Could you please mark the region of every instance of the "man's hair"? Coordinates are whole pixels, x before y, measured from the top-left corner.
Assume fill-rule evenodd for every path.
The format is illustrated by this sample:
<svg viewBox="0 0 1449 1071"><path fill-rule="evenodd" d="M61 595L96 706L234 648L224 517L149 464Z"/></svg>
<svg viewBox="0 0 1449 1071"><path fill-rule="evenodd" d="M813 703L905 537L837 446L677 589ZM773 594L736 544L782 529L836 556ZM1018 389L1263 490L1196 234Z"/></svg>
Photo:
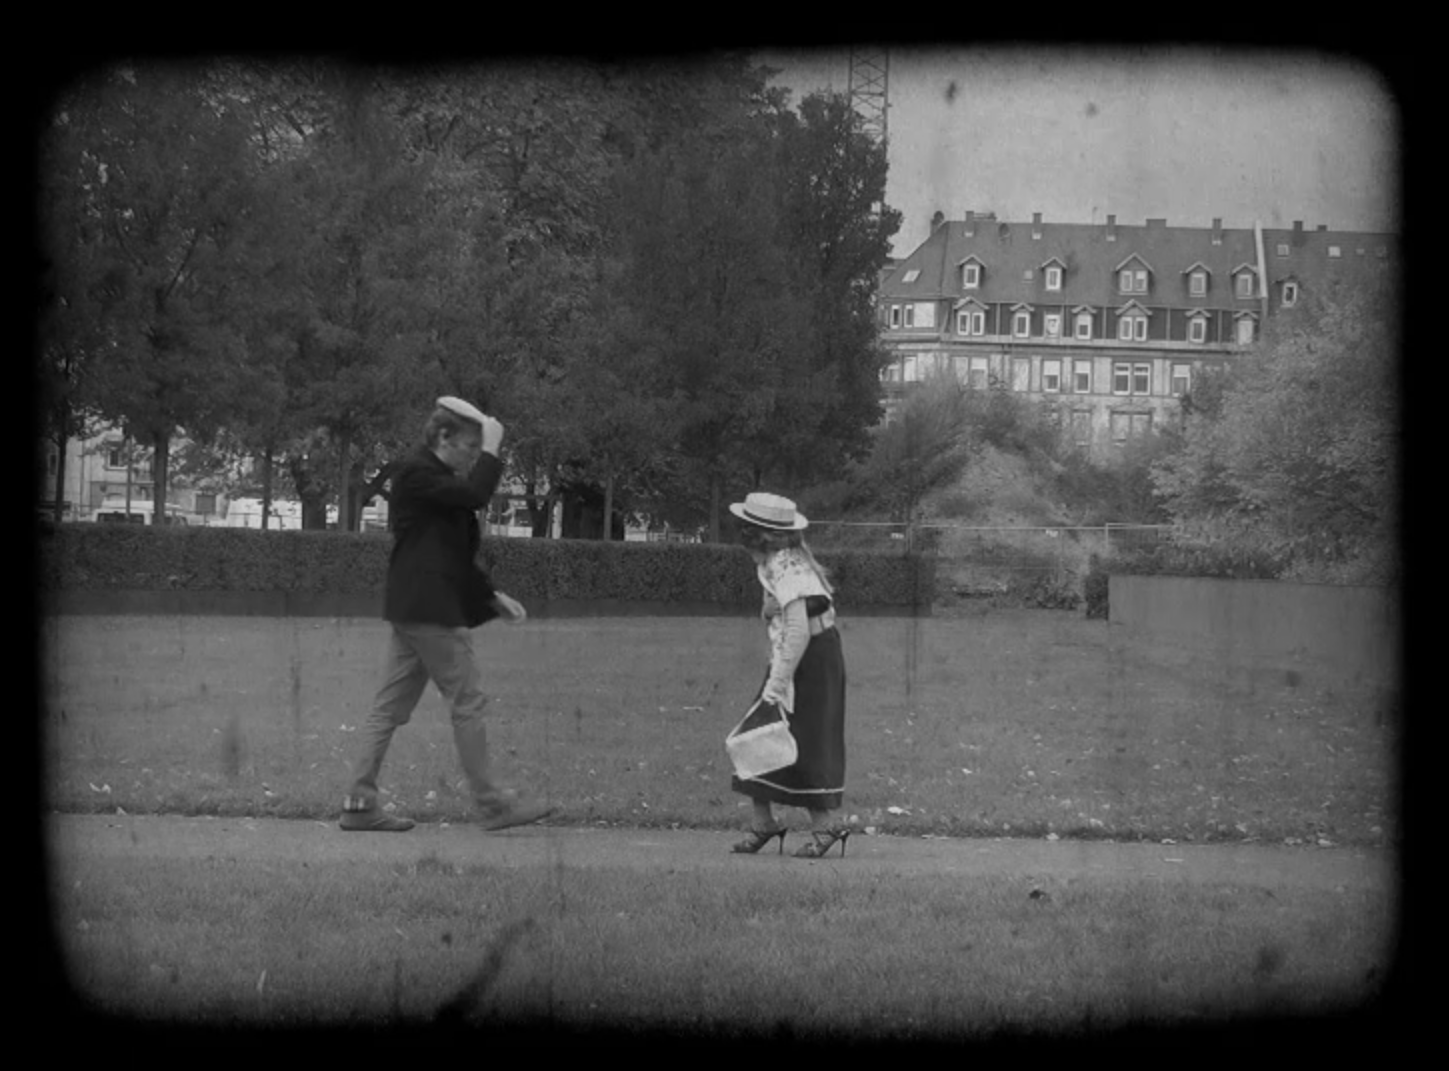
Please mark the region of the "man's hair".
<svg viewBox="0 0 1449 1071"><path fill-rule="evenodd" d="M481 437L483 428L479 424L443 407L437 407L428 418L424 430L424 439L427 446L431 448L437 447L442 434L445 430L451 438L468 435Z"/></svg>

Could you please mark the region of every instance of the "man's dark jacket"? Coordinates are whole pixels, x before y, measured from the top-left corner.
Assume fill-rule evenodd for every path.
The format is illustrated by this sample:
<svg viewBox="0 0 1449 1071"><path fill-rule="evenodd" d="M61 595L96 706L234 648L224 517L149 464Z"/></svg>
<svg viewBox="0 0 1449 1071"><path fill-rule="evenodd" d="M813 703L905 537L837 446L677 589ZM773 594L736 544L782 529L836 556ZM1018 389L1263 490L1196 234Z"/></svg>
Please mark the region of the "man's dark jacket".
<svg viewBox="0 0 1449 1071"><path fill-rule="evenodd" d="M476 561L481 539L477 511L487 507L501 477L501 462L485 452L466 478L459 477L425 445L397 464L391 477L389 516L394 538L386 586L384 617L390 622L474 628L499 616L491 578Z"/></svg>

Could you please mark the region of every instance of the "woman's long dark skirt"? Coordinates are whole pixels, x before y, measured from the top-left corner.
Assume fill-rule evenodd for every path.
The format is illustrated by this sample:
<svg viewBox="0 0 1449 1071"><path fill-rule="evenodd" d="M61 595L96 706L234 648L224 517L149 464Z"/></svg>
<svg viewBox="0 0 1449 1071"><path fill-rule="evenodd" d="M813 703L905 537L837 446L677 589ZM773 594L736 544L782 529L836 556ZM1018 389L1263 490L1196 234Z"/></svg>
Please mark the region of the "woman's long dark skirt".
<svg viewBox="0 0 1449 1071"><path fill-rule="evenodd" d="M798 758L794 765L747 780L732 777L732 788L754 800L811 809L835 809L841 807L845 773L845 751L844 732L846 677L839 631L833 627L812 638L794 674L796 709L789 721L798 746Z"/></svg>

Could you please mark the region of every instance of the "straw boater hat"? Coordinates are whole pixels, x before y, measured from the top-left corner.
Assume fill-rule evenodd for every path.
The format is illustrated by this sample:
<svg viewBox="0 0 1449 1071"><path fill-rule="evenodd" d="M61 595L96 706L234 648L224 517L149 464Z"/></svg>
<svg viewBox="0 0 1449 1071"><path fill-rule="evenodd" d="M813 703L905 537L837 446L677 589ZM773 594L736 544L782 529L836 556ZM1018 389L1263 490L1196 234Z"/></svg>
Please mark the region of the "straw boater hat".
<svg viewBox="0 0 1449 1071"><path fill-rule="evenodd" d="M733 503L728 507L734 515L749 524L772 531L801 531L808 527L808 519L797 511L794 501L778 496L764 493L754 493L747 495L744 503Z"/></svg>
<svg viewBox="0 0 1449 1071"><path fill-rule="evenodd" d="M437 406L476 423L481 427L485 421L485 415L473 405L459 398L451 396L442 396L437 399Z"/></svg>

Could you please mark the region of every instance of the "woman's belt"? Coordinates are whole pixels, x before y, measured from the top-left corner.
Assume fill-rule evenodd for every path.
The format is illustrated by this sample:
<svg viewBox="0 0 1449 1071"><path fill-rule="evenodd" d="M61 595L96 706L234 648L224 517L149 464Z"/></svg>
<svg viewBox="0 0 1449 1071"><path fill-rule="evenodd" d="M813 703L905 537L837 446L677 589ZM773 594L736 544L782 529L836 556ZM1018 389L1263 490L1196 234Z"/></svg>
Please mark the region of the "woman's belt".
<svg viewBox="0 0 1449 1071"><path fill-rule="evenodd" d="M836 617L834 609L830 609L823 614L807 619L811 636L817 636L834 626Z"/></svg>

